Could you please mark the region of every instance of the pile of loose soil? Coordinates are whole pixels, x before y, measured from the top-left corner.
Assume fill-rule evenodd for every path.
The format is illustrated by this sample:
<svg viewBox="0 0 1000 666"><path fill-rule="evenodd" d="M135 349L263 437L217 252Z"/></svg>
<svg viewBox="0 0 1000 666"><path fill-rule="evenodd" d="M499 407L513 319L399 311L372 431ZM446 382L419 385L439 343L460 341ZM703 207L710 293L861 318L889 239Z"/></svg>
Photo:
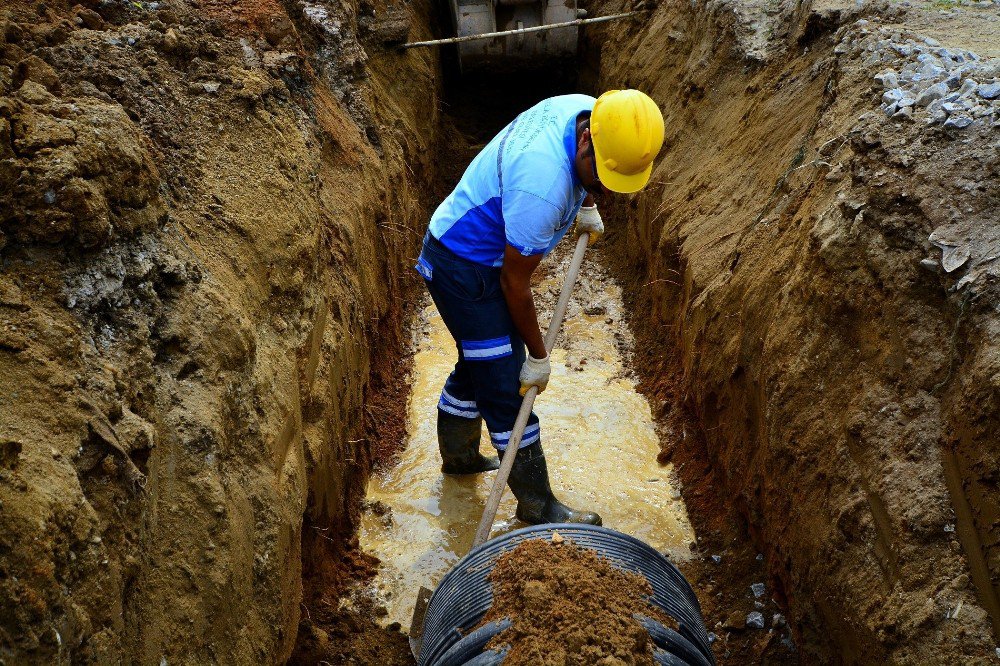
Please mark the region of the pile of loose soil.
<svg viewBox="0 0 1000 666"><path fill-rule="evenodd" d="M509 644L511 649L504 661L506 666L591 665L653 665L652 644L647 632L634 617L637 612L654 618L668 626L675 626L674 622L647 602L653 589L643 576L617 569L592 550L579 547L559 537L550 541L529 539L499 558L489 578L493 586L494 602L481 624L507 617L513 621L511 627L494 638L486 647L498 649Z"/></svg>

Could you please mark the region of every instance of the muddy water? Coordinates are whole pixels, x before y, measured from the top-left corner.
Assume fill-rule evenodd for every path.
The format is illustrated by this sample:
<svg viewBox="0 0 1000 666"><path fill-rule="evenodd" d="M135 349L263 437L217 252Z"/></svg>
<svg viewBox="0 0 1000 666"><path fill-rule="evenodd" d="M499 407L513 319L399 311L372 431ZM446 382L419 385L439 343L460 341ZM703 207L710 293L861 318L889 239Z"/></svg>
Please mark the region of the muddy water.
<svg viewBox="0 0 1000 666"><path fill-rule="evenodd" d="M571 506L598 510L608 527L635 535L677 560L688 556L693 534L670 467L656 464L659 445L649 406L625 368L632 340L621 320L620 290L593 261L586 265L568 311L566 323L552 355L553 374L548 388L534 404L542 425L542 439L555 494ZM438 314L428 300L416 327L413 391L408 409L410 442L397 467L371 479L367 493L368 505L360 532L362 549L383 561L373 589L389 611L383 623L399 622L407 629L419 586L433 587L443 574L468 550L496 472L470 477L446 477L441 474L435 429L436 406L442 384L455 360L455 346ZM542 320L546 322L557 297L568 260L565 254L546 261L550 271L534 289ZM524 526L514 516L516 502L508 490L499 508L493 536ZM483 452L488 454L492 448L484 431Z"/></svg>

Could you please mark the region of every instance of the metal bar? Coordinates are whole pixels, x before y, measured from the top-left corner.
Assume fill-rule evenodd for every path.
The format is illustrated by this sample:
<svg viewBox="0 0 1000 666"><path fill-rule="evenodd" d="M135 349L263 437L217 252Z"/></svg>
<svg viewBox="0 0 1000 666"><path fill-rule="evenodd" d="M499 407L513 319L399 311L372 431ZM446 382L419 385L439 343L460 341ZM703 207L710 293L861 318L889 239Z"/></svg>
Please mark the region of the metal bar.
<svg viewBox="0 0 1000 666"><path fill-rule="evenodd" d="M472 545L473 549L488 540L508 478L538 391L537 387L531 386L524 397L504 453ZM550 355L563 321L571 293L576 281L589 241L589 235L583 232L578 239L572 260L544 340L546 353Z"/></svg>
<svg viewBox="0 0 1000 666"><path fill-rule="evenodd" d="M581 19L565 22L526 28L464 36L434 40L408 43L401 45L401 49L449 44L488 39L538 32L567 27L606 22L638 15L641 11L634 11L625 13L593 18Z"/></svg>

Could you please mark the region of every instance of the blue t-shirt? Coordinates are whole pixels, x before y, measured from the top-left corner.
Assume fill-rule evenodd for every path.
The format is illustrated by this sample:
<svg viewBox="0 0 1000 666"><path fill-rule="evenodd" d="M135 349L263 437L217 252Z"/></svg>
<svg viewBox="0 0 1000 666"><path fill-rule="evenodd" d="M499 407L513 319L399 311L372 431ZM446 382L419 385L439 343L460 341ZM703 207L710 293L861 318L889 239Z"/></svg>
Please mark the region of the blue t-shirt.
<svg viewBox="0 0 1000 666"><path fill-rule="evenodd" d="M500 266L508 243L523 255L548 254L565 234L580 209L586 193L575 172L574 163L576 151L576 120L579 114L591 111L596 100L592 96L573 94L546 99L522 113L496 136L472 161L454 190L437 208L430 221L430 233L454 253L473 262L488 266Z"/></svg>

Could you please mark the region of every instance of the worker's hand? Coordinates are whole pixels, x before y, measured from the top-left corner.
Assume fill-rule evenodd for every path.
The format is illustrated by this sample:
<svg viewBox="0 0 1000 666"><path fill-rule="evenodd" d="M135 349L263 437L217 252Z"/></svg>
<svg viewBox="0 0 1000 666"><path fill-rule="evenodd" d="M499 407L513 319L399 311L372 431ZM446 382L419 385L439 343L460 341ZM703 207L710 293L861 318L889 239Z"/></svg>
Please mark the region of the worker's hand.
<svg viewBox="0 0 1000 666"><path fill-rule="evenodd" d="M589 237L588 245L593 245L600 237L604 232L604 227L603 222L596 205L581 207L576 220L578 233L588 233Z"/></svg>
<svg viewBox="0 0 1000 666"><path fill-rule="evenodd" d="M520 395L523 397L531 386L537 386L539 394L546 388L550 375L550 356L548 355L541 359L536 359L528 354L520 372Z"/></svg>

